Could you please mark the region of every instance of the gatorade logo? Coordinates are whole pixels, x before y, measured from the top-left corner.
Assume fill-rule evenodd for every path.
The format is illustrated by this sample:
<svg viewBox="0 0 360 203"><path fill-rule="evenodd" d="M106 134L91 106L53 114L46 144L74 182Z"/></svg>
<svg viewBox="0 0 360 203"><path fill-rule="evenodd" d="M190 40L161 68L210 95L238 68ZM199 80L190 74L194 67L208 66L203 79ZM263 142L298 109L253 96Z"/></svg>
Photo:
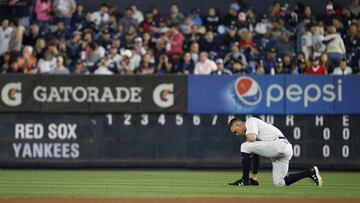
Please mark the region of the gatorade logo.
<svg viewBox="0 0 360 203"><path fill-rule="evenodd" d="M4 104L11 107L15 107L21 105L22 101L21 87L21 83L20 82L17 82L13 83L9 83L5 85L2 89L1 94L1 98Z"/></svg>
<svg viewBox="0 0 360 203"><path fill-rule="evenodd" d="M162 108L168 108L174 105L174 84L170 83L166 84L161 84L156 87L153 92L153 100L156 105Z"/></svg>

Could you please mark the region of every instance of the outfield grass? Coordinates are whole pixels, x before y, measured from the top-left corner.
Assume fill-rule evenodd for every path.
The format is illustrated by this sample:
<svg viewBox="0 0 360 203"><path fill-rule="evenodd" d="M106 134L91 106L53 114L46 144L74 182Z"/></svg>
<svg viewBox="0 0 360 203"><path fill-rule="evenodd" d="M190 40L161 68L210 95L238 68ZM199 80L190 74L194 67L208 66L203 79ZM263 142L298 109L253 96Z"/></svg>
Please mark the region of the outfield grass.
<svg viewBox="0 0 360 203"><path fill-rule="evenodd" d="M293 186L278 188L273 185L270 172L260 172L259 177L260 187L240 187L228 186L227 183L236 180L239 176L240 172L208 171L124 171L120 170L108 171L85 171L31 170L0 170L0 197L317 197L360 198L360 173L345 173L325 172L321 173L324 180L324 186L320 188L316 187L310 180L303 180Z"/></svg>

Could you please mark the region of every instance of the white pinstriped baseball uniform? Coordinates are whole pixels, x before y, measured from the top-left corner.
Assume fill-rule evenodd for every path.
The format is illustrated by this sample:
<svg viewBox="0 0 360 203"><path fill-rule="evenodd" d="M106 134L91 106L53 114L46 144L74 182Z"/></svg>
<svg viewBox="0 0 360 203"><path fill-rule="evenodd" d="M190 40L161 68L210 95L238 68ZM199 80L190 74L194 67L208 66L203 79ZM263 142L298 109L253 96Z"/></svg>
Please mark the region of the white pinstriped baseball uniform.
<svg viewBox="0 0 360 203"><path fill-rule="evenodd" d="M279 137L285 137L281 131L278 128L257 118L251 117L245 121L246 130L245 134L252 133L256 134L257 138L256 142L245 142L241 144L241 152L248 153L254 153L259 155L265 157L271 158L272 162L273 170L273 181L275 185L284 187L285 183L284 179L288 172L289 165L289 161L293 155L292 145L285 139L279 139Z"/></svg>

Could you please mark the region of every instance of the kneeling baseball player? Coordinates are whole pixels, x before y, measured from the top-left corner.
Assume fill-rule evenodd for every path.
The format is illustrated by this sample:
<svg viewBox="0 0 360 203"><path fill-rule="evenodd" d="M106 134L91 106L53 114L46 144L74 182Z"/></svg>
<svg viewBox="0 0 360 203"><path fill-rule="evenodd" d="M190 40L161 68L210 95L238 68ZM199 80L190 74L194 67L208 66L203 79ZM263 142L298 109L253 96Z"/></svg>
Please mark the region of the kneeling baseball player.
<svg viewBox="0 0 360 203"><path fill-rule="evenodd" d="M271 158L273 168L272 171L273 181L276 186L287 186L305 178L311 178L317 186L322 186L322 179L318 169L315 165L309 169L299 173L287 175L289 167L289 162L293 154L293 150L292 146L280 130L274 126L254 117L250 117L245 122L238 118L233 118L229 123L229 128L231 132L237 136L245 136L247 142L241 143L241 154L243 170L243 174L242 178L228 185L242 186L255 185L259 185L256 179L257 170L259 165L258 155L265 157ZM252 177L249 179L250 167L253 158ZM250 157L252 153L254 157Z"/></svg>

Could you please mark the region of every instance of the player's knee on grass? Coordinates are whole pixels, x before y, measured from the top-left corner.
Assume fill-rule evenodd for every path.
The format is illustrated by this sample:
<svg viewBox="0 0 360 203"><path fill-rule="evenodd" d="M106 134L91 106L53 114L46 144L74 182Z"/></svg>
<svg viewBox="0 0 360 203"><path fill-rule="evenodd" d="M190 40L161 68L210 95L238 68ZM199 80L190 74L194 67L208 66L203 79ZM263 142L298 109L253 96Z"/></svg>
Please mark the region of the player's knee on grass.
<svg viewBox="0 0 360 203"><path fill-rule="evenodd" d="M250 148L251 143L247 142L243 142L245 143L242 143L240 147L240 151L243 153L251 153Z"/></svg>
<svg viewBox="0 0 360 203"><path fill-rule="evenodd" d="M273 177L273 182L275 186L280 187L287 185L285 184L285 180L283 178Z"/></svg>

